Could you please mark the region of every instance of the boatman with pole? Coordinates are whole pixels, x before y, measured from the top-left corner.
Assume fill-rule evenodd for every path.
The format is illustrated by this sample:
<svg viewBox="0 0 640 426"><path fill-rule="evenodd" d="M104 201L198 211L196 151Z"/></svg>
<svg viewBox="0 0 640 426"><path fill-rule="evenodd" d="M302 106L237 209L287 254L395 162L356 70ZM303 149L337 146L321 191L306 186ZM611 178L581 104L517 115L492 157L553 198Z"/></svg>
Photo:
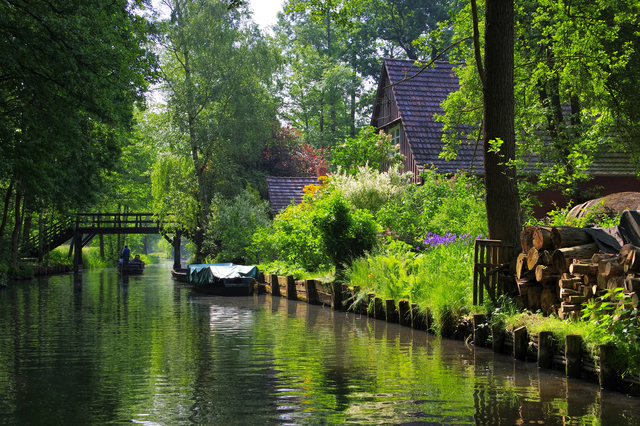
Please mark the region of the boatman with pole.
<svg viewBox="0 0 640 426"><path fill-rule="evenodd" d="M128 264L130 255L130 251L127 245L125 245L121 253L122 263L123 261L123 266L125 266Z"/></svg>

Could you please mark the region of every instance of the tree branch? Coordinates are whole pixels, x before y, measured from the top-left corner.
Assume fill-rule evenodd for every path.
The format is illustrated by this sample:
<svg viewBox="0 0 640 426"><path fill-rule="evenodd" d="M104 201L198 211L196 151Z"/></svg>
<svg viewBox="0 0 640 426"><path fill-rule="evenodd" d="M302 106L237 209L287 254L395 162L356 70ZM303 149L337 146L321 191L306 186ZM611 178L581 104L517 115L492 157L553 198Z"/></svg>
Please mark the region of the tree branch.
<svg viewBox="0 0 640 426"><path fill-rule="evenodd" d="M466 37L451 44L437 55L431 60L427 63L421 67L421 69L414 74L401 80L397 82L384 87L383 89L389 88L399 84L403 82L408 81L420 75L423 71L427 69L436 61L449 50L455 46L467 40L471 39L471 37Z"/></svg>

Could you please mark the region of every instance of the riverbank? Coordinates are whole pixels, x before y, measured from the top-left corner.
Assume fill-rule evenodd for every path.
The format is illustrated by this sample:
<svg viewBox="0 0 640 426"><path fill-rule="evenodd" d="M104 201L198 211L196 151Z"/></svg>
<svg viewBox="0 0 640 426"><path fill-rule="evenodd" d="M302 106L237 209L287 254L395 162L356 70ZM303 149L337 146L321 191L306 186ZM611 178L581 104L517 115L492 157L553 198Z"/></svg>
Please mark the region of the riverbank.
<svg viewBox="0 0 640 426"><path fill-rule="evenodd" d="M442 337L457 340L461 340L478 347L487 347L492 349L494 353L509 355L519 361L536 363L539 368L564 372L567 378L584 380L598 384L603 389L616 391L635 396L640 396L640 377L636 374L631 375L617 369L613 355L614 347L607 345L600 345L595 350L588 348L582 336L575 334L566 335L561 338L550 331L529 332L525 326L514 329L509 329L500 324L491 325L485 315L474 315L471 320L464 319L456 323L445 324L439 329ZM292 276L280 276L273 274L266 274L260 288L271 295L330 307L334 310L348 312L433 333L429 313L421 313L418 306L402 299L397 305L393 299L382 300L371 293L358 303L356 296L360 289L337 283L326 284L318 280L309 279L296 281Z"/></svg>

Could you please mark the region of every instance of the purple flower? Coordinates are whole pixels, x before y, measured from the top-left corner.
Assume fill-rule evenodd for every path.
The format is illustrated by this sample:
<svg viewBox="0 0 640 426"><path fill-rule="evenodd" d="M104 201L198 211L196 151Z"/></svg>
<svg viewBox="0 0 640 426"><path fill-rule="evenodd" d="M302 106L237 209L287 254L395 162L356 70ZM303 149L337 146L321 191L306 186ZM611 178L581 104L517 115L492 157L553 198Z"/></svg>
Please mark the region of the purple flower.
<svg viewBox="0 0 640 426"><path fill-rule="evenodd" d="M464 244L468 244L471 242L471 238L470 234L462 234L458 236L455 234L448 232L441 236L435 233L427 232L421 245L418 246L418 249L428 250L434 248L438 246L442 246L446 247L453 243Z"/></svg>

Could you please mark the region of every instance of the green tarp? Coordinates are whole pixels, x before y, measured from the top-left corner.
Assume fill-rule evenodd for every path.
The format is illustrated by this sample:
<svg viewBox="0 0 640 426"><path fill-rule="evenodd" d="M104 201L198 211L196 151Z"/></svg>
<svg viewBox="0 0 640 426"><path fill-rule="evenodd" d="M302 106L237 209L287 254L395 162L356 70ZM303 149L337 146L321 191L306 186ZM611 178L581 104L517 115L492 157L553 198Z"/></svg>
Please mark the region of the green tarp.
<svg viewBox="0 0 640 426"><path fill-rule="evenodd" d="M200 286L209 284L225 278L229 278L248 277L256 279L258 278L258 268L255 266L236 265L232 263L219 263L217 264L192 264L188 265L187 280L188 283L196 286Z"/></svg>

